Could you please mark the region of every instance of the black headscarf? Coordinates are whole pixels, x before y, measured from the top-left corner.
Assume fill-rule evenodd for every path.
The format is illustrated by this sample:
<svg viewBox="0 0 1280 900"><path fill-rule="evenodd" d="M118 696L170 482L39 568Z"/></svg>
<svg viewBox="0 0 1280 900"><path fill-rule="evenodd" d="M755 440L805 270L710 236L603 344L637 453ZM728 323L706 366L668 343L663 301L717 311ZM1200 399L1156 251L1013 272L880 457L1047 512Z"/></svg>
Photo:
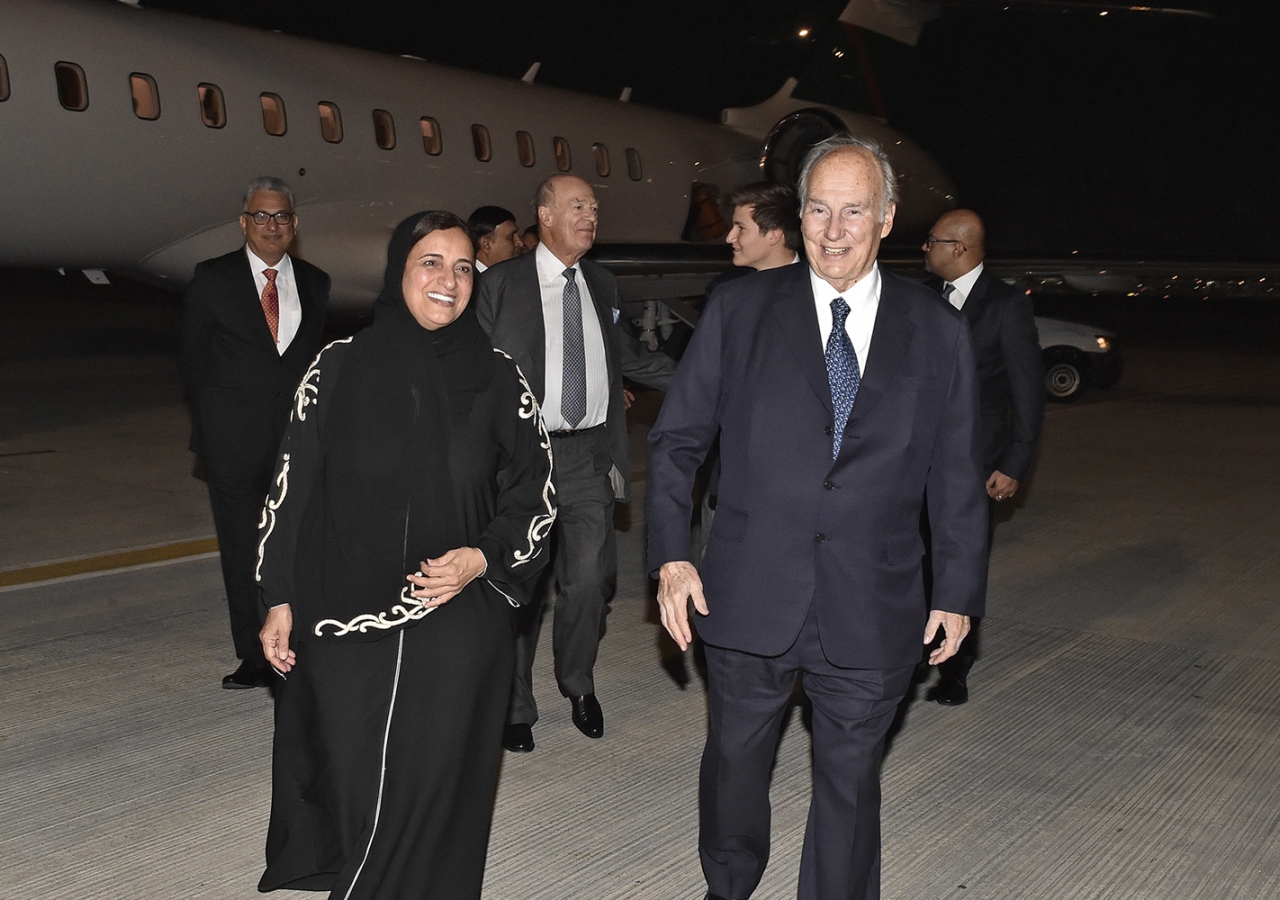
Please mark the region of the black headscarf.
<svg viewBox="0 0 1280 900"><path fill-rule="evenodd" d="M379 615L400 603L415 604L403 597L407 574L419 571L419 563L466 544L454 496L449 460L450 430L468 418L476 395L489 387L494 371L492 344L480 327L470 302L454 322L435 331L422 328L407 307L400 285L421 215L398 228L388 249L386 285L376 307L374 323L354 338L319 424L324 457L322 482L308 516L306 543L323 547L318 572L298 573L301 583L318 587L321 617L347 622L362 614ZM429 213L433 223L466 229L461 220L449 214ZM353 631L350 638L371 640L387 635L390 630ZM299 559L317 565L313 554L299 554Z"/></svg>

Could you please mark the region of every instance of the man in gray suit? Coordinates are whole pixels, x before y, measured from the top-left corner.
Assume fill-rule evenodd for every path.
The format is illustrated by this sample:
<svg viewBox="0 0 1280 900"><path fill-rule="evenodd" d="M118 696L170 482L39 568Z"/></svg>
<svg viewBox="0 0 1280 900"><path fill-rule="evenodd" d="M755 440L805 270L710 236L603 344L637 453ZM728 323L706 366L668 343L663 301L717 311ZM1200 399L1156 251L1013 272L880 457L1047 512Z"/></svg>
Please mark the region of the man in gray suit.
<svg viewBox="0 0 1280 900"><path fill-rule="evenodd" d="M603 267L581 258L594 244L599 208L591 185L575 175L555 174L538 187L536 203L540 242L535 250L487 269L479 284L476 303L479 319L496 347L514 357L537 395L553 447L558 508L552 566L556 587L553 643L556 681L563 696L570 698L573 723L590 738L603 736L603 715L595 694L593 670L605 607L615 590L617 562L612 523L614 501L629 499L629 470L623 376L665 390L675 367L670 357L646 350L621 328L617 282ZM531 729L538 716L532 688L532 664L542 620L542 604L536 601L522 614L511 705L503 742L508 751L527 752L534 748Z"/></svg>

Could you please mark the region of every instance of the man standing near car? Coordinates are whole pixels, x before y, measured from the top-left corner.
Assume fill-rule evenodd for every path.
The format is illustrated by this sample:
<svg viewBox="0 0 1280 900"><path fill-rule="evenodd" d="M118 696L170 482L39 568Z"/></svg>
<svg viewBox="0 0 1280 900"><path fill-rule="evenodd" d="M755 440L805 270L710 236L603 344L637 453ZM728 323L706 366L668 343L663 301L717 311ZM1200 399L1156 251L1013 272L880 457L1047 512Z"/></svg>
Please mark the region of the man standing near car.
<svg viewBox="0 0 1280 900"><path fill-rule="evenodd" d="M981 218L971 210L959 209L944 214L934 225L923 245L925 268L936 277L929 282L954 307L961 310L969 326L978 379L981 411L979 431L986 492L989 498L988 534L993 533L995 504L1013 498L1030 467L1043 417L1044 396L1042 362L1031 299L992 275L985 268L985 230ZM968 701L967 677L978 654L979 619L975 620L957 655L939 664L939 680L927 696L943 705L960 705Z"/></svg>

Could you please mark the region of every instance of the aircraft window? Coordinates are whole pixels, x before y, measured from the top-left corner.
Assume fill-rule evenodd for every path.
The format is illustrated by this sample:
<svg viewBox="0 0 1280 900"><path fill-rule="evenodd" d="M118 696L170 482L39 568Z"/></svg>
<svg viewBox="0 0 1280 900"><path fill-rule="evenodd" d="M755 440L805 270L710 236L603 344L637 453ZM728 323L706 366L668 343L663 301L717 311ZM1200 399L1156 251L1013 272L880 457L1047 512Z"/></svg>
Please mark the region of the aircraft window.
<svg viewBox="0 0 1280 900"><path fill-rule="evenodd" d="M471 128L474 153L477 160L487 162L492 159L492 148L490 135L487 127L474 123Z"/></svg>
<svg viewBox="0 0 1280 900"><path fill-rule="evenodd" d="M322 136L326 142L337 143L343 139L343 131L340 111L336 104L321 101L318 105L318 112Z"/></svg>
<svg viewBox="0 0 1280 900"><path fill-rule="evenodd" d="M82 68L74 63L59 62L54 65L60 103L66 110L81 111L87 108L89 102L88 97L86 77Z"/></svg>
<svg viewBox="0 0 1280 900"><path fill-rule="evenodd" d="M202 121L209 128L223 128L227 122L222 91L217 86L202 82L198 87L198 95Z"/></svg>
<svg viewBox="0 0 1280 900"><path fill-rule="evenodd" d="M626 148L626 154L628 170L628 174L631 180L636 181L641 181L643 176L640 153L635 148Z"/></svg>
<svg viewBox="0 0 1280 900"><path fill-rule="evenodd" d="M10 94L7 67L4 57L0 54L0 102L7 100Z"/></svg>
<svg viewBox="0 0 1280 900"><path fill-rule="evenodd" d="M382 109L374 109L373 114L373 120L376 142L379 147L386 150L394 149L396 142L396 138L394 120L391 113Z"/></svg>
<svg viewBox="0 0 1280 900"><path fill-rule="evenodd" d="M606 146L596 142L592 147L596 170L600 176L605 177L610 174L610 163L608 150Z"/></svg>
<svg viewBox="0 0 1280 900"><path fill-rule="evenodd" d="M525 131L517 131L516 134L519 160L521 165L525 167L531 167L535 165L536 160L536 156L533 138L531 134Z"/></svg>
<svg viewBox="0 0 1280 900"><path fill-rule="evenodd" d="M439 155L442 150L442 138L439 124L435 119L423 116L420 120L420 127L425 152L430 155Z"/></svg>
<svg viewBox="0 0 1280 900"><path fill-rule="evenodd" d="M158 87L154 79L149 75L138 73L134 73L129 76L132 96L133 108L136 116L141 119L152 120L158 119L160 115L160 101Z"/></svg>
<svg viewBox="0 0 1280 900"><path fill-rule="evenodd" d="M569 171L572 165L570 147L566 139L556 136L553 141L556 164L558 171L565 172Z"/></svg>
<svg viewBox="0 0 1280 900"><path fill-rule="evenodd" d="M272 93L261 93L260 98L264 128L270 135L281 136L287 132L287 122L284 103L281 97Z"/></svg>

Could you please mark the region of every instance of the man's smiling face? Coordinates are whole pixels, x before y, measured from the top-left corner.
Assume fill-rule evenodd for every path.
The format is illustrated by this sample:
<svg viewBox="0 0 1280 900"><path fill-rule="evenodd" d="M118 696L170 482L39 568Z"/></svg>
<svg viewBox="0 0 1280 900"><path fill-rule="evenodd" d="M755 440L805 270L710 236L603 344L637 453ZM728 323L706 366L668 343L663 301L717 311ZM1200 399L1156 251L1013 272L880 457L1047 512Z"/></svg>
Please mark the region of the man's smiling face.
<svg viewBox="0 0 1280 900"><path fill-rule="evenodd" d="M883 175L873 155L857 147L834 150L812 169L802 213L802 231L807 259L819 276L843 293L867 275L874 265L880 242L892 229L895 204L885 204Z"/></svg>

